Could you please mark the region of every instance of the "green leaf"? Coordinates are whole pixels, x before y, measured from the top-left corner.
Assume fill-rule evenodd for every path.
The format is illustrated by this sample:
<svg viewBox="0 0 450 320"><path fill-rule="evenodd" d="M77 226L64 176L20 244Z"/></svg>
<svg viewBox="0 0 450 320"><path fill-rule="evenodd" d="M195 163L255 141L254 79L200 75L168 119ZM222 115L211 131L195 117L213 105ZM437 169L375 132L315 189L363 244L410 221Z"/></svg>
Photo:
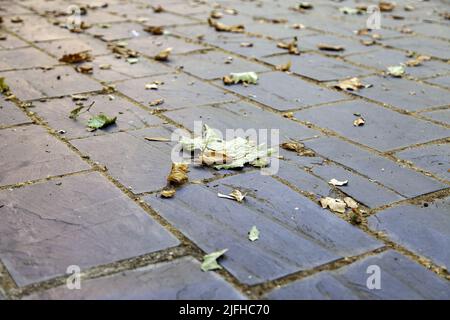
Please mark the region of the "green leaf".
<svg viewBox="0 0 450 320"><path fill-rule="evenodd" d="M79 106L81 107L78 107L74 109L70 112L69 118L75 120L77 119L81 112L84 108L84 106Z"/></svg>
<svg viewBox="0 0 450 320"><path fill-rule="evenodd" d="M396 77L400 77L405 73L405 69L404 67L400 65L401 66L392 66L388 67L388 73L393 76Z"/></svg>
<svg viewBox="0 0 450 320"><path fill-rule="evenodd" d="M228 249L224 249L224 250L214 252L203 257L204 260L201 266L202 271L209 271L213 270L222 269L222 267L217 263L217 259L221 257L223 255L228 251Z"/></svg>
<svg viewBox="0 0 450 320"><path fill-rule="evenodd" d="M249 232L249 236L248 237L250 241L255 241L259 239L259 235L260 233L256 226L253 226Z"/></svg>
<svg viewBox="0 0 450 320"><path fill-rule="evenodd" d="M258 75L254 72L246 72L242 73L231 73L230 76L233 82L235 83L239 83L256 84L258 79Z"/></svg>
<svg viewBox="0 0 450 320"><path fill-rule="evenodd" d="M102 113L99 114L89 119L88 123L88 127L92 129L99 129L104 128L115 123L117 119L117 117L111 118Z"/></svg>
<svg viewBox="0 0 450 320"><path fill-rule="evenodd" d="M5 92L9 90L9 86L6 84L5 79L4 77L0 77L0 93L1 93Z"/></svg>

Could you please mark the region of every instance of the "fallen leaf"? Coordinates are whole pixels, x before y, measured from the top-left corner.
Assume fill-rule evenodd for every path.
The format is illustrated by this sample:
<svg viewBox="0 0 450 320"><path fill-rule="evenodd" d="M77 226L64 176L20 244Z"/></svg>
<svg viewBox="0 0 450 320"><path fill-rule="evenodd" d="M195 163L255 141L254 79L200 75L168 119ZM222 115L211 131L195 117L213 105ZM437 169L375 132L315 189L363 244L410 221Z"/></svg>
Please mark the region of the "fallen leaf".
<svg viewBox="0 0 450 320"><path fill-rule="evenodd" d="M343 90L354 91L359 91L359 89L368 87L371 85L366 85L361 82L359 78L355 77L352 78L340 81L337 85L334 86L335 88Z"/></svg>
<svg viewBox="0 0 450 320"><path fill-rule="evenodd" d="M225 152L222 151L206 150L201 153L199 157L199 161L204 165L210 166L215 165L225 164L231 161L229 160L232 160L228 158Z"/></svg>
<svg viewBox="0 0 450 320"><path fill-rule="evenodd" d="M303 144L293 141L289 141L291 142L285 142L281 144L281 148L282 148L289 151L293 151L297 152L298 155L303 156L310 157L314 157L315 155L314 151L308 149L307 150Z"/></svg>
<svg viewBox="0 0 450 320"><path fill-rule="evenodd" d="M112 65L111 67L111 64L101 64L99 67L99 69L103 70L107 70L111 69Z"/></svg>
<svg viewBox="0 0 450 320"><path fill-rule="evenodd" d="M160 193L162 198L170 198L174 197L174 196L176 193L176 189L166 189L168 190L164 190Z"/></svg>
<svg viewBox="0 0 450 320"><path fill-rule="evenodd" d="M279 42L277 43L277 47L288 50L289 54L298 55L300 55L300 52L298 48L298 38L296 37L294 37L292 41L287 43L285 42Z"/></svg>
<svg viewBox="0 0 450 320"><path fill-rule="evenodd" d="M381 12L389 12L393 11L395 7L395 3L384 1L380 1L379 3L379 7Z"/></svg>
<svg viewBox="0 0 450 320"><path fill-rule="evenodd" d="M23 19L21 17L17 16L12 18L11 17L11 22L14 23L22 23L23 21Z"/></svg>
<svg viewBox="0 0 450 320"><path fill-rule="evenodd" d="M69 118L74 120L78 118L79 115L84 108L84 106L80 106L72 110L71 111L69 115Z"/></svg>
<svg viewBox="0 0 450 320"><path fill-rule="evenodd" d="M155 5L157 6L152 6L153 12L155 13L159 13L164 12L164 8L160 5Z"/></svg>
<svg viewBox="0 0 450 320"><path fill-rule="evenodd" d="M293 29L305 29L305 26L303 24L295 23L296 24L292 24L291 27Z"/></svg>
<svg viewBox="0 0 450 320"><path fill-rule="evenodd" d="M365 124L365 120L361 117L360 117L356 119L355 119L353 123L354 126L356 127L363 126Z"/></svg>
<svg viewBox="0 0 450 320"><path fill-rule="evenodd" d="M88 127L95 130L105 128L111 125L116 123L117 117L109 117L106 115L102 113L90 118L88 122Z"/></svg>
<svg viewBox="0 0 450 320"><path fill-rule="evenodd" d="M158 84L154 83L148 83L150 84L146 84L145 87L146 90L158 90L159 88Z"/></svg>
<svg viewBox="0 0 450 320"><path fill-rule="evenodd" d="M421 65L424 61L428 61L431 60L431 57L424 55L420 55L415 58L407 61L406 61L405 65L409 67L413 67Z"/></svg>
<svg viewBox="0 0 450 320"><path fill-rule="evenodd" d="M245 27L242 25L232 25L230 26L219 22L212 19L213 18L208 18L208 22L211 27L214 27L216 31L223 32L239 33L243 33L245 31Z"/></svg>
<svg viewBox="0 0 450 320"><path fill-rule="evenodd" d="M325 198L320 199L320 203L323 209L328 208L333 211L336 212L341 213L345 213L347 204L342 200L329 197L325 197Z"/></svg>
<svg viewBox="0 0 450 320"><path fill-rule="evenodd" d="M344 200L345 204L350 208L354 209L358 208L358 203L353 199L349 197L345 197Z"/></svg>
<svg viewBox="0 0 450 320"><path fill-rule="evenodd" d="M213 270L222 269L222 267L217 263L217 259L218 259L225 254L228 250L229 249L225 249L223 250L217 251L204 256L203 261L201 265L201 270L205 272Z"/></svg>
<svg viewBox="0 0 450 320"><path fill-rule="evenodd" d="M130 64L135 64L139 62L139 59L135 57L129 57L131 58L127 58L127 62Z"/></svg>
<svg viewBox="0 0 450 320"><path fill-rule="evenodd" d="M88 100L89 97L87 95L79 94L74 94L72 95L71 96L72 100L75 101L83 101Z"/></svg>
<svg viewBox="0 0 450 320"><path fill-rule="evenodd" d="M173 49L171 48L166 48L157 54L154 58L155 60L160 61L167 61Z"/></svg>
<svg viewBox="0 0 450 320"><path fill-rule="evenodd" d="M258 79L258 75L254 72L245 72L243 73L232 73L228 76L223 77L223 83L226 85L236 84L240 83L247 84L256 84Z"/></svg>
<svg viewBox="0 0 450 320"><path fill-rule="evenodd" d="M77 72L84 74L92 74L94 69L92 65L81 65L83 66L79 66L75 68Z"/></svg>
<svg viewBox="0 0 450 320"><path fill-rule="evenodd" d="M218 197L223 198L229 199L231 200L235 200L240 203L243 201L246 195L247 194L242 194L242 192L236 189L235 189L228 195L223 194L219 193L218 192Z"/></svg>
<svg viewBox="0 0 450 320"><path fill-rule="evenodd" d="M253 226L250 230L248 234L248 239L253 242L259 239L259 235L260 233L256 226Z"/></svg>
<svg viewBox="0 0 450 320"><path fill-rule="evenodd" d="M164 99L161 98L159 99L154 100L149 103L149 106L156 106L160 105L164 103Z"/></svg>
<svg viewBox="0 0 450 320"><path fill-rule="evenodd" d="M223 17L223 13L220 12L216 10L212 10L214 11L211 11L210 16L210 18L215 19L221 19Z"/></svg>
<svg viewBox="0 0 450 320"><path fill-rule="evenodd" d="M294 118L294 113L292 112L286 112L282 114L284 118L286 118L290 119Z"/></svg>
<svg viewBox="0 0 450 320"><path fill-rule="evenodd" d="M292 64L291 60L290 62L289 60L287 63L279 65L276 66L276 70L286 72L286 71L290 71Z"/></svg>
<svg viewBox="0 0 450 320"><path fill-rule="evenodd" d="M160 26L146 26L143 30L147 32L152 34L153 35L163 35L164 33L164 27Z"/></svg>
<svg viewBox="0 0 450 320"><path fill-rule="evenodd" d="M339 45L334 45L322 43L321 43L317 45L317 46L319 50L327 51L340 52L345 50L345 48L343 46Z"/></svg>
<svg viewBox="0 0 450 320"><path fill-rule="evenodd" d="M81 51L83 52L79 52L70 54L66 54L62 56L59 60L60 62L71 63L71 64L85 62L92 61L92 57L89 52L90 51Z"/></svg>
<svg viewBox="0 0 450 320"><path fill-rule="evenodd" d="M348 180L339 181L339 180L332 178L329 182L329 184L336 186L343 186L348 184Z"/></svg>
<svg viewBox="0 0 450 320"><path fill-rule="evenodd" d="M167 138L159 137L145 137L144 139L148 141L163 142L170 142L171 140Z"/></svg>
<svg viewBox="0 0 450 320"><path fill-rule="evenodd" d="M360 9L348 7L343 7L339 8L339 11L344 14L352 15L361 14L362 12L362 10Z"/></svg>
<svg viewBox="0 0 450 320"><path fill-rule="evenodd" d="M366 46L370 46L375 45L376 41L372 40L360 40L360 43Z"/></svg>
<svg viewBox="0 0 450 320"><path fill-rule="evenodd" d="M405 75L405 69L404 67L400 65L401 66L392 66L388 67L388 74L394 77L401 77L404 73Z"/></svg>
<svg viewBox="0 0 450 320"><path fill-rule="evenodd" d="M0 93L3 93L9 91L9 87L6 83L6 81L4 77L0 77Z"/></svg>
<svg viewBox="0 0 450 320"><path fill-rule="evenodd" d="M188 164L184 163L172 163L171 171L167 179L170 185L180 186L184 184L188 181L188 177L187 174L189 171Z"/></svg>
<svg viewBox="0 0 450 320"><path fill-rule="evenodd" d="M249 42L242 42L241 44L240 42L240 47L248 47L246 48L250 47L253 47L253 43Z"/></svg>

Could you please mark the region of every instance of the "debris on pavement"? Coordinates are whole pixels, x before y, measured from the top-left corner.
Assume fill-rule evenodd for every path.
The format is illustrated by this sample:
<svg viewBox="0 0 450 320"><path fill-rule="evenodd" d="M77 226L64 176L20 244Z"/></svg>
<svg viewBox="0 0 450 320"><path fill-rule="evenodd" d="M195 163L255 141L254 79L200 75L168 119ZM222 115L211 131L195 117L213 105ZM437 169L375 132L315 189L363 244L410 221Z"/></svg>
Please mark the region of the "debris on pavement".
<svg viewBox="0 0 450 320"><path fill-rule="evenodd" d="M117 117L110 117L104 114L105 113L101 113L97 115L90 118L87 125L89 128L94 130L101 129L105 128L111 125L116 123Z"/></svg>
<svg viewBox="0 0 450 320"><path fill-rule="evenodd" d="M308 157L313 157L315 156L315 152L305 147L304 144L294 141L288 141L290 142L285 142L281 144L281 148L282 148L289 151L293 151L297 152L298 155Z"/></svg>
<svg viewBox="0 0 450 320"><path fill-rule="evenodd" d="M388 74L394 77L400 77L405 74L405 70L404 66L400 66L402 65L398 66L390 66L387 68L388 72Z"/></svg>
<svg viewBox="0 0 450 320"><path fill-rule="evenodd" d="M188 164L184 163L172 163L171 171L168 177L167 178L168 183L174 186L180 186L184 184L188 181L188 175L189 169Z"/></svg>
<svg viewBox="0 0 450 320"><path fill-rule="evenodd" d="M246 195L247 194L243 194L240 190L236 189L231 192L231 193L227 195L219 193L218 192L218 197L220 198L224 198L232 200L235 200L240 203L243 201Z"/></svg>
<svg viewBox="0 0 450 320"><path fill-rule="evenodd" d="M258 75L254 72L245 72L241 73L231 73L230 75L226 76L223 77L223 83L226 85L239 84L237 83L248 84L256 84L258 79Z"/></svg>
<svg viewBox="0 0 450 320"><path fill-rule="evenodd" d="M328 182L328 183L335 186L344 186L348 184L348 180L345 180L341 181L334 178L332 179Z"/></svg>
<svg viewBox="0 0 450 320"><path fill-rule="evenodd" d="M205 272L215 270L222 269L222 265L221 267L217 262L218 259L225 254L228 250L229 249L224 249L219 251L218 251L208 254L203 257L203 261L201 265L201 269Z"/></svg>
<svg viewBox="0 0 450 320"><path fill-rule="evenodd" d="M155 55L154 59L158 61L167 61L173 49L174 48L167 48L161 51L156 55Z"/></svg>
<svg viewBox="0 0 450 320"><path fill-rule="evenodd" d="M259 231L256 226L253 226L250 230L248 234L248 239L253 242L259 239L260 232Z"/></svg>
<svg viewBox="0 0 450 320"><path fill-rule="evenodd" d="M320 203L323 209L329 208L332 211L340 213L345 213L347 205L343 200L329 197L325 197L325 198L320 199Z"/></svg>
<svg viewBox="0 0 450 320"><path fill-rule="evenodd" d="M69 54L65 54L58 60L61 62L63 62L73 64L84 62L89 62L93 60L93 59L89 51L83 51L81 52L73 53Z"/></svg>
<svg viewBox="0 0 450 320"><path fill-rule="evenodd" d="M355 77L352 78L348 79L346 79L341 81L337 84L334 87L338 89L350 91L359 91L359 89L372 87L371 86L370 84L363 84L359 78Z"/></svg>
<svg viewBox="0 0 450 320"><path fill-rule="evenodd" d="M288 50L288 53L294 55L300 55L300 51L298 48L298 38L296 37L295 36L291 42L285 42L281 41L277 43L277 47L283 49Z"/></svg>
<svg viewBox="0 0 450 320"><path fill-rule="evenodd" d="M209 26L214 27L216 31L221 32L240 33L246 32L245 31L245 26L243 25L227 25L220 22L216 21L211 18L208 18L208 22Z"/></svg>

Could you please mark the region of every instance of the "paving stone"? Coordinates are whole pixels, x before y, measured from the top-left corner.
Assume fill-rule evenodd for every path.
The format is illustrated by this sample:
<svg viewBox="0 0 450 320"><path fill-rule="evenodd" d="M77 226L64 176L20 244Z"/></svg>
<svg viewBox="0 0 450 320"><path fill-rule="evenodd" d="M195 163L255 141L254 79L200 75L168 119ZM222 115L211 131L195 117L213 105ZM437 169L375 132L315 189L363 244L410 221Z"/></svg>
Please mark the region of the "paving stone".
<svg viewBox="0 0 450 320"><path fill-rule="evenodd" d="M170 139L174 128L166 127L148 128L130 132L123 132L71 141L74 146L93 160L99 162L107 167L109 173L116 179L135 194L159 190L166 186L172 163L171 156L175 143L146 141L144 137L161 137ZM204 179L213 177L214 171L195 166L190 166L189 181Z"/></svg>
<svg viewBox="0 0 450 320"><path fill-rule="evenodd" d="M0 71L3 71L15 69L23 69L37 67L52 66L58 64L57 60L38 50L29 46L28 48L23 48L12 50L6 50L0 51Z"/></svg>
<svg viewBox="0 0 450 320"><path fill-rule="evenodd" d="M8 1L3 1L0 5L0 11L2 16L11 15L29 14L32 12L26 8L23 7L18 4L12 3Z"/></svg>
<svg viewBox="0 0 450 320"><path fill-rule="evenodd" d="M224 137L227 137L226 132L227 129L243 129L244 133L236 132L237 136L245 137L250 133L246 130L254 129L265 137L270 135L271 130L279 130L279 138L284 140L287 137L300 140L313 137L320 134L319 132L305 127L299 124L275 114L263 110L255 106L245 102L238 102L236 103L231 103L218 106L206 106L194 108L190 108L167 112L166 116L178 123L182 124L186 128L194 130L194 122L199 121L211 127L221 131ZM268 130L266 134L259 130ZM233 138L229 136L227 139Z"/></svg>
<svg viewBox="0 0 450 320"><path fill-rule="evenodd" d="M118 90L129 97L145 105L157 99L164 99L165 103L159 107L166 109L171 109L224 102L236 100L234 96L211 85L203 83L195 78L187 76L183 74L170 74L154 77L150 77L125 81L117 85ZM145 89L145 85L155 81L160 81L165 82L156 90ZM180 92L184 93L181 96Z"/></svg>
<svg viewBox="0 0 450 320"><path fill-rule="evenodd" d="M246 97L278 110L283 110L296 109L312 105L328 103L346 99L347 97L339 93L318 86L305 81L305 80L292 76L282 72L271 72L260 75L257 85L253 85L245 86L241 85L223 86L227 89ZM291 89L296 87L296 91Z"/></svg>
<svg viewBox="0 0 450 320"><path fill-rule="evenodd" d="M44 19L35 15L21 15L22 23L13 23L9 20L4 21L4 25L11 31L15 33L25 39L32 42L39 41L47 41L68 38L70 37L70 32L59 27L51 24Z"/></svg>
<svg viewBox="0 0 450 320"><path fill-rule="evenodd" d="M125 299L130 300L186 300L224 299L229 300L246 299L240 293L216 274L212 272L201 272L200 263L190 257L186 257L169 262L161 263L123 272L109 276L83 281L81 290L69 290L64 286L59 287L26 297L26 299L55 300L121 300Z"/></svg>
<svg viewBox="0 0 450 320"><path fill-rule="evenodd" d="M431 79L426 80L426 82L433 83L431 84L436 84L440 86L444 87L448 89L450 89L450 75L445 75L447 76L443 76Z"/></svg>
<svg viewBox="0 0 450 320"><path fill-rule="evenodd" d="M41 42L36 44L41 48L56 57L59 58L66 54L70 54L79 52L84 51L90 51L91 54L95 56L98 55L104 55L110 53L106 43L98 39L93 38L82 34L76 34L75 38L51 41L52 42Z"/></svg>
<svg viewBox="0 0 450 320"><path fill-rule="evenodd" d="M283 300L300 299L309 299L356 300L395 300L399 299L422 300L426 299L435 300L447 300L450 296L450 287L448 283L415 262L394 251L390 250L375 256L371 256L335 271L325 271L287 285L268 294L266 298ZM381 278L381 289L367 289L367 280L371 274L366 272L370 265L380 266Z"/></svg>
<svg viewBox="0 0 450 320"><path fill-rule="evenodd" d="M121 22L126 21L127 19L118 15L114 15L108 12L104 11L106 9L91 9L85 5L84 7L86 10L86 14L80 16L80 23L83 23L87 25L100 24L105 24ZM67 24L67 15L56 19L58 21L62 24ZM63 11L65 13L69 8Z"/></svg>
<svg viewBox="0 0 450 320"><path fill-rule="evenodd" d="M348 184L341 187L336 187L351 197L369 208L374 208L406 199L398 194L360 175L354 173L336 165L332 164L325 164L323 165L318 165L312 168L313 173L321 177L326 181L330 181L332 179L336 179L340 181L348 180Z"/></svg>
<svg viewBox="0 0 450 320"><path fill-rule="evenodd" d="M450 93L449 91L413 81L405 79L391 78L385 78L377 76L365 78L364 83L373 85L372 87L355 92L353 94L375 100L402 109L410 111L416 111L429 108L448 105L450 98Z"/></svg>
<svg viewBox="0 0 450 320"><path fill-rule="evenodd" d="M183 54L199 50L207 49L203 46L186 42L186 41L169 36L150 36L145 31L143 36L136 38L127 41L128 45L127 47L131 49L139 52L150 57L153 57L163 50L168 48L172 48L172 55L179 54ZM176 58L171 57L171 60Z"/></svg>
<svg viewBox="0 0 450 320"><path fill-rule="evenodd" d="M147 33L143 30L143 26L139 24L131 22L125 22L123 23L119 23L103 25L96 25L86 30L86 34L87 33L105 41L113 41L123 39L128 39L142 35Z"/></svg>
<svg viewBox="0 0 450 320"><path fill-rule="evenodd" d="M388 67L403 64L412 58L406 57L405 53L388 49L379 49L367 53L354 55L345 57L345 59L359 64L375 68L381 71L386 71ZM406 67L405 70L408 75L416 78L421 78L433 76L450 72L450 65L437 61L424 61L421 66L413 67Z"/></svg>
<svg viewBox="0 0 450 320"><path fill-rule="evenodd" d="M450 266L450 253L447 249L450 243L450 219L449 215L450 209L450 200L448 197L443 199L437 200L432 203L428 202L425 208L425 203L420 206L406 205L387 209L369 218L369 226L371 229L384 232L389 238L421 256L431 259L434 263L447 268Z"/></svg>
<svg viewBox="0 0 450 320"><path fill-rule="evenodd" d="M104 56L96 57L94 61L86 63L85 64L93 67L93 72L92 76L100 81L109 82L124 80L140 77L148 76L172 72L172 70L164 65L150 60L143 57L140 57L136 63L129 63L125 58L117 58L112 55L108 55ZM111 65L110 69L102 69L105 65Z"/></svg>
<svg viewBox="0 0 450 320"><path fill-rule="evenodd" d="M2 32L0 32L0 49L14 49L23 47L27 47L28 45L26 42L12 35Z"/></svg>
<svg viewBox="0 0 450 320"><path fill-rule="evenodd" d="M307 109L295 113L294 116L299 119L310 122L318 126L335 132L349 139L381 151L385 151L419 143L422 143L450 136L450 130L434 124L392 111L372 103L368 103L363 101L350 101L336 104ZM364 125L360 127L355 127L352 122L357 119L356 114L360 114L365 121ZM334 115L331 117L326 115Z"/></svg>
<svg viewBox="0 0 450 320"><path fill-rule="evenodd" d="M442 40L434 39L423 37L415 36L417 37L405 37L397 39L388 39L383 41L383 44L396 48L418 52L418 53L432 56L437 58L446 59L450 59L450 52L448 42Z"/></svg>
<svg viewBox="0 0 450 320"><path fill-rule="evenodd" d="M215 51L208 52L183 56L174 57L173 62L170 64L175 67L182 67L183 71L206 80L218 79L233 72L244 72L248 71L259 72L269 71L270 69L260 64L235 57L231 57L232 61L228 58L231 56ZM199 65L199 61L201 61L201 65Z"/></svg>
<svg viewBox="0 0 450 320"><path fill-rule="evenodd" d="M206 252L210 252L225 248L229 249L220 263L244 284L255 284L285 276L296 271L309 269L340 258L364 252L380 246L378 242L370 238L361 231L335 216L328 211L322 209L316 204L270 177L255 173L243 174L210 183L208 188L197 185L190 185L179 190L174 199L162 199L154 195L149 196L144 199L154 209ZM248 193L246 199L242 204L228 199L218 199L217 192L228 194L233 188L238 188ZM254 224L261 231L260 239L254 242L249 241L247 233Z"/></svg>
<svg viewBox="0 0 450 320"><path fill-rule="evenodd" d="M425 112L421 114L433 120L437 121L450 125L450 110L448 109L444 109L446 110L440 110Z"/></svg>
<svg viewBox="0 0 450 320"><path fill-rule="evenodd" d="M0 227L1 233L0 258L18 285L22 286L64 275L69 266L76 265L83 269L133 257L178 245L178 240L156 222L129 198L98 173L91 173L82 175L63 178L58 182L52 181L12 190L7 190L0 192L2 223Z"/></svg>
<svg viewBox="0 0 450 320"><path fill-rule="evenodd" d="M29 123L32 121L25 115L26 114L22 111L15 105L11 102L6 100L3 96L0 96L0 127L3 127L15 125Z"/></svg>
<svg viewBox="0 0 450 320"><path fill-rule="evenodd" d="M31 180L42 179L48 176L55 176L88 169L91 168L86 164L75 154L61 142L49 135L42 127L34 126L19 127L14 129L6 129L0 130L0 146L2 151L0 154L0 163L2 163L0 170L0 186L15 184Z"/></svg>
<svg viewBox="0 0 450 320"><path fill-rule="evenodd" d="M419 24L410 26L409 28L416 32L416 33L432 37L436 37L443 38L449 40L450 40L450 27L447 25L428 23L421 23Z"/></svg>
<svg viewBox="0 0 450 320"><path fill-rule="evenodd" d="M299 56L283 55L267 58L263 60L273 65L285 64L288 60L292 62L291 71L297 74L320 81L329 81L364 75L372 73L371 71L368 71L333 58L326 57L315 54L303 54Z"/></svg>
<svg viewBox="0 0 450 320"><path fill-rule="evenodd" d="M162 124L162 120L128 101L116 95L114 100L110 100L108 96L101 95L91 96L82 104L87 107L94 103L89 112L81 113L77 119L75 120L69 118L70 112L78 106L75 103L71 98L55 99L42 102L34 102L34 111L41 117L53 128L57 130L65 130L63 136L68 139L78 138L101 135L108 133L137 129L154 125ZM90 118L100 113L103 113L111 117L117 117L116 124L107 127L107 128L90 132L87 129L87 123Z"/></svg>
<svg viewBox="0 0 450 320"><path fill-rule="evenodd" d="M0 77L5 77L6 81L14 95L21 100L31 100L49 97L55 97L67 95L101 90L102 86L98 83L81 74L77 73L72 67L61 66L48 70L35 69L1 72Z"/></svg>
<svg viewBox="0 0 450 320"><path fill-rule="evenodd" d="M433 173L441 177L450 181L450 144L434 144L432 145L424 146L405 150L397 153L396 156L402 159L410 161L416 166L425 170Z"/></svg>
<svg viewBox="0 0 450 320"><path fill-rule="evenodd" d="M447 186L431 178L425 176L412 170L405 168L395 162L364 150L358 147L345 142L336 138L320 138L303 142L304 144L321 155L345 166L351 168L369 178L377 181L383 185L396 191L401 195L408 197L414 197L446 188Z"/></svg>
<svg viewBox="0 0 450 320"><path fill-rule="evenodd" d="M367 52L371 50L371 48L360 43L359 41L330 35L322 34L312 35L301 38L299 45L300 49L303 51L309 50L318 51L328 55L335 55L337 56ZM336 46L342 46L346 49L343 51L327 51L319 50L318 47L319 44L324 44Z"/></svg>

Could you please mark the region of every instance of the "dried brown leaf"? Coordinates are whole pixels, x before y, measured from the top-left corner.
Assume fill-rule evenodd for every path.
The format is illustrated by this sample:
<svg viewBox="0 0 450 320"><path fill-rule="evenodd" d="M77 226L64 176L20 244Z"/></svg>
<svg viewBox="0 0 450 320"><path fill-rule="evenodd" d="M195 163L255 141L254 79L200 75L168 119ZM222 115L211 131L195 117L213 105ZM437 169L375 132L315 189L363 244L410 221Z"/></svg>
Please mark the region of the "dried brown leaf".
<svg viewBox="0 0 450 320"><path fill-rule="evenodd" d="M169 183L170 184L176 186L180 186L184 184L188 181L188 177L187 174L189 171L188 164L184 163L172 163L172 166L171 171L167 179Z"/></svg>
<svg viewBox="0 0 450 320"><path fill-rule="evenodd" d="M340 52L345 50L345 48L343 46L339 45L334 45L322 43L321 43L317 45L317 46L319 50L327 51Z"/></svg>
<svg viewBox="0 0 450 320"><path fill-rule="evenodd" d="M167 61L173 49L171 48L166 48L157 54L154 58L155 60L160 61Z"/></svg>
<svg viewBox="0 0 450 320"><path fill-rule="evenodd" d="M83 52L79 52L70 54L66 54L62 56L59 60L60 62L71 63L71 64L75 63L88 62L92 61L92 57L89 52L90 51L81 51Z"/></svg>

